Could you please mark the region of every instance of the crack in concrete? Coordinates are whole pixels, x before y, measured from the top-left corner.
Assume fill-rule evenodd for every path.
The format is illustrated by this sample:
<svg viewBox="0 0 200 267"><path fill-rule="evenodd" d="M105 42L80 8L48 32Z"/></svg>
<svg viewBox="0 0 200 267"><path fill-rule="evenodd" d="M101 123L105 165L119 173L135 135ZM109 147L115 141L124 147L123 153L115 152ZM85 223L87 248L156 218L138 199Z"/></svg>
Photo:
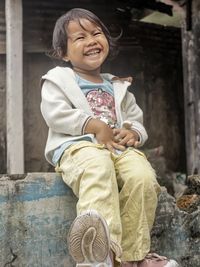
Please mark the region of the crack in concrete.
<svg viewBox="0 0 200 267"><path fill-rule="evenodd" d="M10 248L10 252L11 252L13 258L12 259L12 260L6 263L5 263L4 267L8 266L13 267L15 267L11 264L17 259L18 256L13 252L12 248Z"/></svg>

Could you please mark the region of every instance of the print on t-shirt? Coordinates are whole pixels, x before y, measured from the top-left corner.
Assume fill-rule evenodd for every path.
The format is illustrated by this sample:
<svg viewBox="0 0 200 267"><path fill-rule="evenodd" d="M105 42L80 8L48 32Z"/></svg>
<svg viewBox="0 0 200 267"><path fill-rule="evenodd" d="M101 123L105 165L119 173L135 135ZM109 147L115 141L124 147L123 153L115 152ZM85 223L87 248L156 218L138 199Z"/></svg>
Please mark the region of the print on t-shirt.
<svg viewBox="0 0 200 267"><path fill-rule="evenodd" d="M103 121L109 125L113 128L115 125L117 120L116 117L115 108L115 104L114 97L110 94L107 92L102 90L102 88L97 88L99 89L94 89L89 91L86 96L88 102L92 110L92 111L96 118L98 118Z"/></svg>

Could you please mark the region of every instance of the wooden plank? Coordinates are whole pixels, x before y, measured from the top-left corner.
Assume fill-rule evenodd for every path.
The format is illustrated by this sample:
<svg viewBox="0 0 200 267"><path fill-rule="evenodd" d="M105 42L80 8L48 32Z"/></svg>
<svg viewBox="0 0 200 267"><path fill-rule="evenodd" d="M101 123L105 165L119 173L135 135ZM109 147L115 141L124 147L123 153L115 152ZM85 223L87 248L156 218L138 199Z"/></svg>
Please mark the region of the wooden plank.
<svg viewBox="0 0 200 267"><path fill-rule="evenodd" d="M200 25L200 17L196 16L193 26L193 30L189 32L183 29L183 59L184 81L184 87L185 109L185 124L186 146L186 152L187 168L188 175L200 173L200 87L199 83L200 79L199 67L200 61L200 57L197 52L199 48L199 43L200 34L198 30Z"/></svg>
<svg viewBox="0 0 200 267"><path fill-rule="evenodd" d="M10 174L20 173L24 173L24 155L23 120L23 59L22 22L22 0L6 0L5 8L6 18L6 49L7 53L6 57L7 63L6 67L7 69L6 79L7 81L7 90L6 94L7 106L7 171Z"/></svg>

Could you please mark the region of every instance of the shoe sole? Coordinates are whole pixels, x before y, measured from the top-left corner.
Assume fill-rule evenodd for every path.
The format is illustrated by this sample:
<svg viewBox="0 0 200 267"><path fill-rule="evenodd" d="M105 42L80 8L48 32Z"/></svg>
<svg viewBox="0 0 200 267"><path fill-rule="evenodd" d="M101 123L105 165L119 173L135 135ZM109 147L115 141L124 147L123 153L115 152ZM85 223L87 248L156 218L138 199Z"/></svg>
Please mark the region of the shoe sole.
<svg viewBox="0 0 200 267"><path fill-rule="evenodd" d="M77 264L76 267L112 267L111 262L109 257L110 245L110 241L108 227L104 219L95 211L91 210L84 213L76 217L69 230L68 235L68 246L69 252L74 260Z"/></svg>

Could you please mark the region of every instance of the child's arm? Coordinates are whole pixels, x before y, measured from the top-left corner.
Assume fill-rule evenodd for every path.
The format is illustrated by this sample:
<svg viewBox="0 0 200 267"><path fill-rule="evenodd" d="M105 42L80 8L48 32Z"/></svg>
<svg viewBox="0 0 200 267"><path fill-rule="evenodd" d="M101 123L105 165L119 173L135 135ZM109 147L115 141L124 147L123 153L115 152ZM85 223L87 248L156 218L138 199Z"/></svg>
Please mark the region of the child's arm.
<svg viewBox="0 0 200 267"><path fill-rule="evenodd" d="M83 134L84 126L91 117L91 116L84 111L84 110L73 108L71 103L68 98L64 95L62 90L54 83L50 81L45 80L42 87L42 92L41 111L44 118L48 127L52 129L55 132L73 136L79 136Z"/></svg>

